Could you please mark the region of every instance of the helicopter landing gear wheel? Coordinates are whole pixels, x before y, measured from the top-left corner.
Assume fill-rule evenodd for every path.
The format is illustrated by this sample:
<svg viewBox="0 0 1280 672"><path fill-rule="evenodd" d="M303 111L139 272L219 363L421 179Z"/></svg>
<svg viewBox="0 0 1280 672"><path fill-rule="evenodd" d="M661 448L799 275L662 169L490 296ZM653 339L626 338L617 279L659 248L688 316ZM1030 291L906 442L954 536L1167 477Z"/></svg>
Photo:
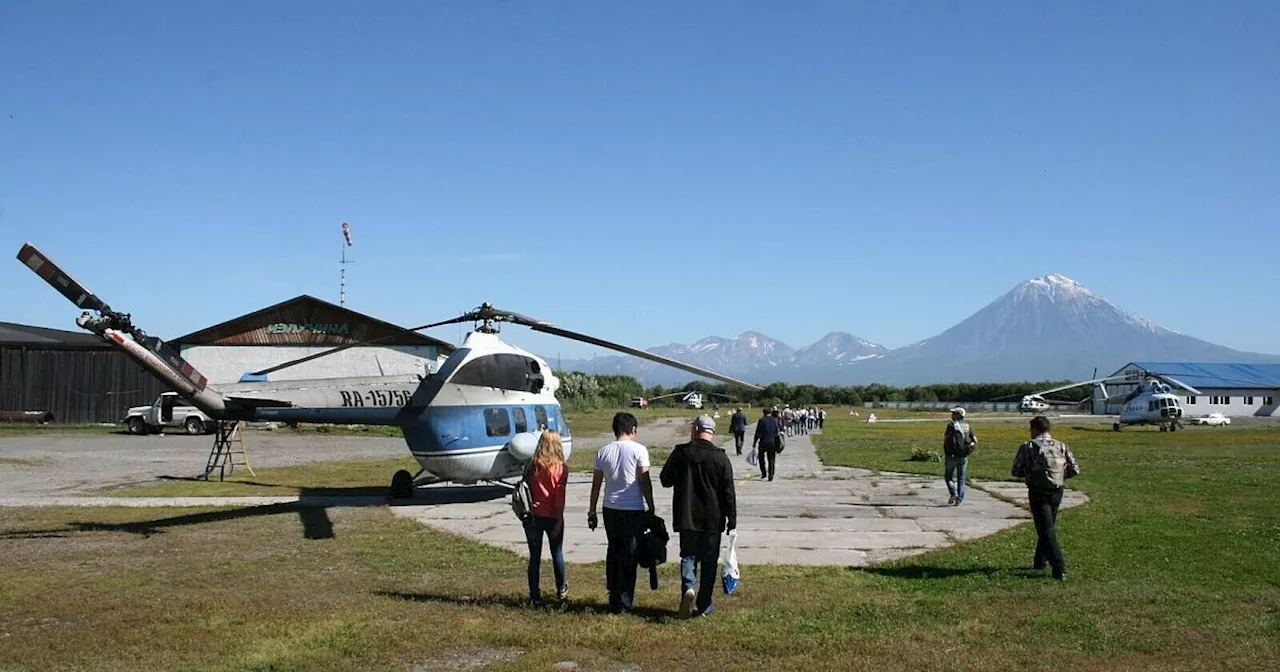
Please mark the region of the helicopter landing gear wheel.
<svg viewBox="0 0 1280 672"><path fill-rule="evenodd" d="M1121 426L1119 422L1115 422L1113 425L1113 430L1118 432L1121 428Z"/></svg>
<svg viewBox="0 0 1280 672"><path fill-rule="evenodd" d="M1165 432L1169 431L1169 429L1166 425L1161 425L1159 431L1161 432Z"/></svg>
<svg viewBox="0 0 1280 672"><path fill-rule="evenodd" d="M413 497L414 484L413 480L413 476L408 470L398 470L393 476L390 488L390 497L393 499L408 499Z"/></svg>

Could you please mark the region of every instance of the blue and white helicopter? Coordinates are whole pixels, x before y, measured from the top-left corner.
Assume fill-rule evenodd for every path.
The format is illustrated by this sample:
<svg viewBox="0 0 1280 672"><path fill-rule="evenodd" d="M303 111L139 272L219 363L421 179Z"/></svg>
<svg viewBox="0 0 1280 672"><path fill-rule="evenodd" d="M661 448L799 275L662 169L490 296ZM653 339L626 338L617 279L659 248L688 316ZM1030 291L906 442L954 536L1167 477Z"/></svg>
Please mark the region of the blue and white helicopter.
<svg viewBox="0 0 1280 672"><path fill-rule="evenodd" d="M503 479L518 477L535 450L542 429L553 429L562 434L566 456L572 452L572 433L555 394L560 382L544 359L499 339L497 325L503 321L665 364L698 375L755 390L758 386L645 351L562 329L547 322L496 308L487 303L460 316L406 330L417 331L468 321L477 326L434 374L252 382L213 386L171 347L133 325L129 315L113 310L28 242L18 253L18 259L85 312L75 322L103 338L217 421L269 421L400 426L410 451L421 468L416 475L402 469L392 477L391 497L412 497L415 486L444 482L471 484L483 482L505 485ZM253 378L375 341L344 345L252 373Z"/></svg>

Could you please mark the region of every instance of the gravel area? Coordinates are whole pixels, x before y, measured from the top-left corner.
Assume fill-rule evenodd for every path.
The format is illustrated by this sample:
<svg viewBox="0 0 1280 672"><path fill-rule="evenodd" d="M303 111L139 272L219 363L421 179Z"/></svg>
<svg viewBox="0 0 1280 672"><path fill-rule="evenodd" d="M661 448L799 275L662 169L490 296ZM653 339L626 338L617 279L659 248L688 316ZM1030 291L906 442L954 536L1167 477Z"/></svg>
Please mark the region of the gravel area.
<svg viewBox="0 0 1280 672"><path fill-rule="evenodd" d="M176 434L142 436L116 435L17 436L0 438L0 493L10 496L72 495L147 483L159 477L192 477L202 474L214 437ZM289 435L250 431L245 434L244 445L253 468L275 467L322 461L367 458L397 458L410 456L402 438L310 435Z"/></svg>

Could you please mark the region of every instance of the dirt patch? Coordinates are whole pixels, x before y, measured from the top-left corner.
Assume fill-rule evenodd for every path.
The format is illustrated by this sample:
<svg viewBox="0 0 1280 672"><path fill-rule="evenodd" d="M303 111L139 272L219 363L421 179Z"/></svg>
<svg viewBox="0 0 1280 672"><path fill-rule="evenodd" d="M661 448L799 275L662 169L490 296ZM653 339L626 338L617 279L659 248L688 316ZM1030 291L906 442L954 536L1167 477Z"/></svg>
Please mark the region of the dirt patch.
<svg viewBox="0 0 1280 672"><path fill-rule="evenodd" d="M1201 510L1201 504L1195 500L1187 499L1183 499L1162 503L1158 506L1158 510L1170 514L1180 516L1196 516L1200 514Z"/></svg>
<svg viewBox="0 0 1280 672"><path fill-rule="evenodd" d="M513 647L466 647L447 651L427 661L412 665L409 669L413 672L424 672L440 670L470 670L481 669L495 663L512 661L524 654L524 650Z"/></svg>

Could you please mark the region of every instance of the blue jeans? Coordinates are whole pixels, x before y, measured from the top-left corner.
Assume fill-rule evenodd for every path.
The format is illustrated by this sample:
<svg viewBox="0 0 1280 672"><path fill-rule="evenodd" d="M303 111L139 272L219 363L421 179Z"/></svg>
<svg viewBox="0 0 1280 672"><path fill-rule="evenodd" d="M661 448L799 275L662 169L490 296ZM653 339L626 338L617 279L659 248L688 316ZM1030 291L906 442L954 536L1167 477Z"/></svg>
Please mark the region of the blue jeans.
<svg viewBox="0 0 1280 672"><path fill-rule="evenodd" d="M965 485L967 470L967 456L963 457L957 457L947 456L945 459L945 473L944 477L949 493L959 501L963 501L965 493ZM957 477L953 485L953 476Z"/></svg>
<svg viewBox="0 0 1280 672"><path fill-rule="evenodd" d="M537 601L541 600L540 583L540 568L542 548L542 539L544 532L549 539L554 574L558 591L562 592L567 589L565 563L563 552L563 536L564 532L563 519L552 519L530 514L524 525L530 555L528 566L528 581L530 600Z"/></svg>
<svg viewBox="0 0 1280 672"><path fill-rule="evenodd" d="M721 539L720 533L710 533L691 531L680 531L681 578L681 592L693 589L696 581L698 586L695 606L698 613L710 612L717 577L716 572L718 563ZM695 571L699 574L695 579Z"/></svg>

